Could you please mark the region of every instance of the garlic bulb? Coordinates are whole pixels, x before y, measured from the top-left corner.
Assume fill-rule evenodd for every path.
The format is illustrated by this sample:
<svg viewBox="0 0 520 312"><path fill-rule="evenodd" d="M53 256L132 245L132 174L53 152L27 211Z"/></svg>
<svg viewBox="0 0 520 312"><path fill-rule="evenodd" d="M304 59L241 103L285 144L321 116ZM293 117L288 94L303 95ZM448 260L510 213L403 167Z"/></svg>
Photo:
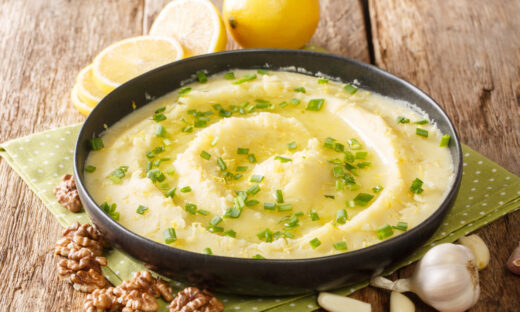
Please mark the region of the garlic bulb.
<svg viewBox="0 0 520 312"><path fill-rule="evenodd" d="M421 260L418 265L411 279L404 279L392 282L385 278L381 277L373 278L371 282L372 286L380 287L400 292L413 291L426 303L440 311L447 312L459 312L467 310L477 302L480 292L478 273L473 253L465 246L446 243L438 245L429 250Z"/></svg>

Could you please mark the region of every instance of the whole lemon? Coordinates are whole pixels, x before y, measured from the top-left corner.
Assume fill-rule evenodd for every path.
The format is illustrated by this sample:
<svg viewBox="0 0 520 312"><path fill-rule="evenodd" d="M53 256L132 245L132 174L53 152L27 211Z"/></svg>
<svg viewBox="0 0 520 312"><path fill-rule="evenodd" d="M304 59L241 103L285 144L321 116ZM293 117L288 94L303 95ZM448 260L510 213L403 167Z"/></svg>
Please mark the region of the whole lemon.
<svg viewBox="0 0 520 312"><path fill-rule="evenodd" d="M302 47L308 42L314 33L318 24L320 16L319 0L224 0L223 7L223 14L226 27L229 32L238 44L244 48L280 48L297 49Z"/></svg>

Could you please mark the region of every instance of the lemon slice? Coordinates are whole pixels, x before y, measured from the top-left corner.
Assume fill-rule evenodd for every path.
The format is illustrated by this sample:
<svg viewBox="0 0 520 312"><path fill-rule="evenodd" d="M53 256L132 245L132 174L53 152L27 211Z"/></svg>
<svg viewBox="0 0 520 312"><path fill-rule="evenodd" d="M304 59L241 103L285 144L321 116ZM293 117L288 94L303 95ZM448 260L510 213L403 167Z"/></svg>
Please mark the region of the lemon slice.
<svg viewBox="0 0 520 312"><path fill-rule="evenodd" d="M93 78L92 65L88 65L80 71L77 77L76 83L78 87L78 96L81 101L85 103L91 107L95 107L101 100L106 94L106 93L99 89L94 82Z"/></svg>
<svg viewBox="0 0 520 312"><path fill-rule="evenodd" d="M82 114L86 116L88 116L92 110L92 107L81 101L81 100L78 95L79 83L76 83L72 90L71 95L71 102L74 107Z"/></svg>
<svg viewBox="0 0 520 312"><path fill-rule="evenodd" d="M176 38L185 49L185 57L224 50L227 42L226 30L219 12L213 4L208 0L174 0L169 3L160 13L152 25L148 35L155 36L164 36Z"/></svg>
<svg viewBox="0 0 520 312"><path fill-rule="evenodd" d="M139 36L126 39L113 44L105 49L94 59L93 66L93 79L97 87L107 94L121 84L141 74L165 64L181 59L184 55L183 48L175 38L163 37Z"/></svg>

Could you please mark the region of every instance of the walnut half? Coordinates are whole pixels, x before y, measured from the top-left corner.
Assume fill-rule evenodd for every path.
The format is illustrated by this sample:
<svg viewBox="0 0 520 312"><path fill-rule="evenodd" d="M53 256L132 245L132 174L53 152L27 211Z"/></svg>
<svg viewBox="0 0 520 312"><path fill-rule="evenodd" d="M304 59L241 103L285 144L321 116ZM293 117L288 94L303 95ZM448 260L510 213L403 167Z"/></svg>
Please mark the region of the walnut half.
<svg viewBox="0 0 520 312"><path fill-rule="evenodd" d="M57 201L67 209L73 212L78 212L82 209L82 204L80 200L75 181L73 176L67 173L62 179L62 181L58 184L54 190L54 193L57 199Z"/></svg>
<svg viewBox="0 0 520 312"><path fill-rule="evenodd" d="M201 290L195 287L186 287L183 291L179 292L177 296L171 303L169 307L169 312L220 312L224 310L224 305L210 292L206 290Z"/></svg>

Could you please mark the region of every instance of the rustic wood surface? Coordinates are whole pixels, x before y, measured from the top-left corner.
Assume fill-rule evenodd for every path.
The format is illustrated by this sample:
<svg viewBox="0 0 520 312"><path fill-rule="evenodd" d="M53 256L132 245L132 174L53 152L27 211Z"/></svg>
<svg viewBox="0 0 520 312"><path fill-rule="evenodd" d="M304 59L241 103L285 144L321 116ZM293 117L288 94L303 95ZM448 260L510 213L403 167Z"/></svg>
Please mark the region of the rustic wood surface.
<svg viewBox="0 0 520 312"><path fill-rule="evenodd" d="M463 141L516 174L520 173L520 21L517 17L520 12L520 1L454 0L381 0L358 1L321 0L322 15L319 27L311 42L327 48L331 52L374 64L416 84L438 101L455 123ZM47 129L67 125L84 119L71 106L68 99L76 74L104 47L117 40L146 33L154 18L167 0L69 0L0 0L0 127L0 142ZM0 311L80 311L85 296L59 280L55 271L56 260L50 251L60 234L60 226L39 200L7 164L0 160ZM482 294L479 303L470 311L517 311L520 303L520 279L508 273L503 264L520 238L520 212L502 218L478 231L492 250L491 264L481 275ZM389 294L368 287L352 296L371 303L375 311L388 311ZM433 311L413 296L418 311ZM394 276L410 276L414 266L399 271ZM228 49L237 49L237 45L230 39ZM218 7L222 0L215 0Z"/></svg>

